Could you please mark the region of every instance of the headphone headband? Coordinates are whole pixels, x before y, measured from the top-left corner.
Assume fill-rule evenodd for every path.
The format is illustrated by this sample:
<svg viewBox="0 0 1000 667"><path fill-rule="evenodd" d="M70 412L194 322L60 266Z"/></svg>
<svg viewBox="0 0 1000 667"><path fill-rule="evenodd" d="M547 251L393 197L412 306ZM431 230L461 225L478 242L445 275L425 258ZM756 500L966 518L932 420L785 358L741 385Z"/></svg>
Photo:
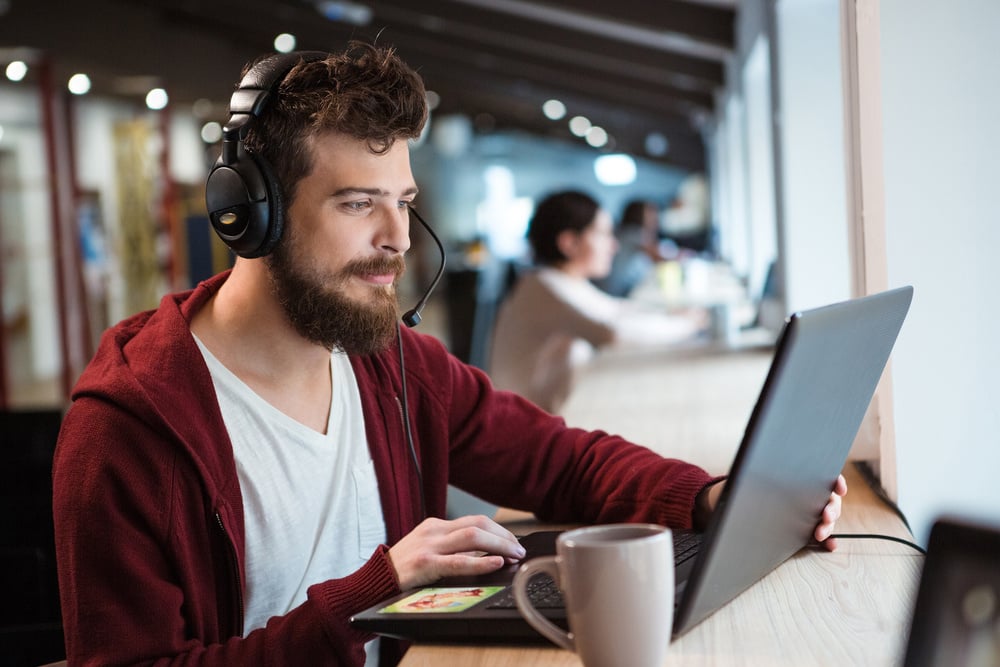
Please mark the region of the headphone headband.
<svg viewBox="0 0 1000 667"><path fill-rule="evenodd" d="M324 59L328 54L318 51L306 51L274 55L260 61L246 73L231 96L229 107L230 117L224 129L224 137L234 138L233 133L238 132L238 140L244 139L252 120L259 117L271 96L277 89L289 71L300 62L311 62Z"/></svg>

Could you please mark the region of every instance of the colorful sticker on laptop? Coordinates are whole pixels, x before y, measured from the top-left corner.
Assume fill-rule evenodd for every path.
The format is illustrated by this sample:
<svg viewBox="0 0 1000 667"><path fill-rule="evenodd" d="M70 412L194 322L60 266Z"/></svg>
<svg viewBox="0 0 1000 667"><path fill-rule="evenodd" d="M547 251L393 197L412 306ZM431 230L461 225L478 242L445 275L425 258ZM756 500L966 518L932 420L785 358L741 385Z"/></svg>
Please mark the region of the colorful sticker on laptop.
<svg viewBox="0 0 1000 667"><path fill-rule="evenodd" d="M483 587L455 588L430 588L422 589L402 599L379 610L379 613L451 613L463 611L504 589L504 586L485 586Z"/></svg>

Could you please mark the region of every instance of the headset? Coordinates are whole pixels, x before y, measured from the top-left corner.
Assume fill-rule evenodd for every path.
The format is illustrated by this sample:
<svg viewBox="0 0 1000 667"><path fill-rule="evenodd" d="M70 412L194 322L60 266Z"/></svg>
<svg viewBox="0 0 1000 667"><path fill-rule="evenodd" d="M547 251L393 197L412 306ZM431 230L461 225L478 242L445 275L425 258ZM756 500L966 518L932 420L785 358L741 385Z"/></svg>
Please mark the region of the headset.
<svg viewBox="0 0 1000 667"><path fill-rule="evenodd" d="M329 54L318 51L304 51L275 55L259 61L244 75L230 101L230 117L223 129L222 153L208 175L206 186L206 202L210 221L218 236L238 255L245 258L257 258L271 254L283 234L283 206L280 184L264 157L247 152L243 144L249 130L290 70L300 62L311 62L325 59ZM406 437L417 475L422 515L427 516L422 472L412 436L408 403L402 336L400 331L397 336L401 381L401 399ZM442 243L431 227L413 207L407 207L434 240L440 255L440 263L434 278L416 305L402 316L402 321L410 328L420 323L422 310L443 275L446 263L446 254Z"/></svg>
<svg viewBox="0 0 1000 667"><path fill-rule="evenodd" d="M255 64L242 79L231 98L229 109L230 117L223 130L221 155L208 175L205 196L210 221L218 236L239 256L247 258L263 257L273 251L283 233L284 215L280 186L268 162L261 156L247 152L243 143L254 120L260 116L268 101L290 70L300 62L311 62L325 59L329 54L319 51L303 51L271 56ZM422 310L441 278L445 267L445 251L441 242L431 227L413 207L407 207L436 243L441 260L434 279L417 304L403 315L403 322L410 328L420 323Z"/></svg>
<svg viewBox="0 0 1000 667"><path fill-rule="evenodd" d="M270 166L262 156L247 152L243 144L248 132L288 72L299 62L310 62L325 59L328 54L317 51L303 51L271 56L255 64L241 80L230 101L230 116L223 130L222 153L208 175L206 186L206 201L210 222L221 239L238 255L247 258L261 257L270 254L283 234L283 205L280 186Z"/></svg>

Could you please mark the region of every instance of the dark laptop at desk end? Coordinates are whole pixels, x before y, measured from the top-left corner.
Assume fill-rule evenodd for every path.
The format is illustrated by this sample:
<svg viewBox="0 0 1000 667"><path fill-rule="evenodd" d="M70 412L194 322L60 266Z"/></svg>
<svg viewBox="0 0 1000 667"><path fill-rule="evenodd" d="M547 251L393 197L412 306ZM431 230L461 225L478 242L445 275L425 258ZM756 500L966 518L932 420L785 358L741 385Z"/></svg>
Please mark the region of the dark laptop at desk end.
<svg viewBox="0 0 1000 667"><path fill-rule="evenodd" d="M941 516L932 525L915 602L913 608L903 667L972 667L1000 664L1000 524L975 521L967 517Z"/></svg>
<svg viewBox="0 0 1000 667"><path fill-rule="evenodd" d="M735 458L717 508L702 538L699 554L676 572L678 581L673 633L679 636L733 599L810 542L815 524L844 465L855 436L875 390L912 300L912 287L905 287L790 315L775 347L774 357ZM515 608L498 608L490 603L503 597L516 565L488 577L441 582L432 589L413 590L352 617L354 626L389 636L429 642L502 643L545 642L520 616ZM529 556L554 552L555 532L530 536ZM445 588L453 586L476 589L483 601L449 599ZM556 622L565 624L565 612L560 607L542 611ZM411 611L414 600L423 611Z"/></svg>

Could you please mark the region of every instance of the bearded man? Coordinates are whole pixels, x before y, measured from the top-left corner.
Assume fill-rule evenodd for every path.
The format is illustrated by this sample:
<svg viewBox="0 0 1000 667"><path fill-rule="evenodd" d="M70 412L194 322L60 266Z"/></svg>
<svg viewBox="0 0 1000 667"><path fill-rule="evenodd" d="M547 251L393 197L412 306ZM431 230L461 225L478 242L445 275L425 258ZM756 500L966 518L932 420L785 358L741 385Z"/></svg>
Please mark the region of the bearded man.
<svg viewBox="0 0 1000 667"><path fill-rule="evenodd" d="M351 627L350 616L386 598L448 575L486 573L525 556L514 535L484 515L444 520L448 483L496 504L533 511L542 519L564 522L652 521L683 529L705 521L722 486L700 469L607 434L574 429L515 394L494 390L485 374L453 357L438 340L398 326L396 291L409 243L409 215L418 191L410 166L408 141L419 136L427 115L423 82L391 49L353 43L344 53L271 56L247 68L233 97L221 157L205 185L212 225L237 254L234 267L182 293L165 296L156 310L132 316L109 330L73 392L54 460L54 501L58 571L69 664L298 665L390 665L398 662L404 647ZM817 539L826 539L841 508L836 492L817 527Z"/></svg>

